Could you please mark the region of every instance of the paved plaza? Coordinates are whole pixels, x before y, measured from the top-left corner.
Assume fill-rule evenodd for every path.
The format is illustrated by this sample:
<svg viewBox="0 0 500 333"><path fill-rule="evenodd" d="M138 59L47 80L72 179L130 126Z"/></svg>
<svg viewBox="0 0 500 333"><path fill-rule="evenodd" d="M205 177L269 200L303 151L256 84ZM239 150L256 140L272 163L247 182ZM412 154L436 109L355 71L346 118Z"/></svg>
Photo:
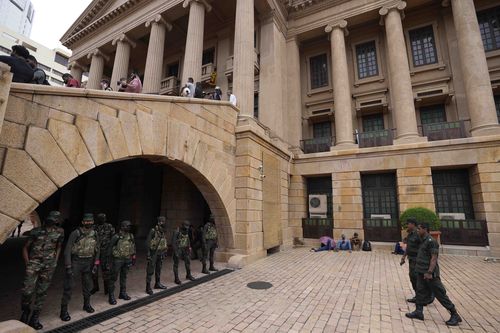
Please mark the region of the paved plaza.
<svg viewBox="0 0 500 333"><path fill-rule="evenodd" d="M84 332L414 332L500 332L500 289L497 284L500 273L500 263L487 263L481 257L441 256L442 278L464 321L458 328L449 328L443 324L449 317L447 311L436 302L425 309L425 322L413 321L405 317L405 313L413 309L413 305L406 303L405 298L412 295L406 264L402 269L399 264L401 257L385 252L371 252L337 253L331 252L311 253L305 247L277 253L232 273L104 322ZM273 287L266 290L248 289L247 283L258 280L272 283Z"/></svg>

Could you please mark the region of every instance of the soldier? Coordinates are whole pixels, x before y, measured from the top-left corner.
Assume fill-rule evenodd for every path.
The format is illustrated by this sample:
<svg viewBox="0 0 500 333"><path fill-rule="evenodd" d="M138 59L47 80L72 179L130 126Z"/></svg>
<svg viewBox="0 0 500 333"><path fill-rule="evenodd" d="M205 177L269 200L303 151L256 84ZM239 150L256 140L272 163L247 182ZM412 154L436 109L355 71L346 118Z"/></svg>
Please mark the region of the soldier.
<svg viewBox="0 0 500 333"><path fill-rule="evenodd" d="M82 290L84 301L83 310L89 313L93 313L95 311L90 304L90 293L92 286L92 274L96 272L100 263L99 259L100 255L99 248L99 239L97 234L93 227L94 220L92 213L85 213L81 222L82 226L73 231L70 235L64 252L66 272L64 280L64 289L61 304L60 319L68 322L71 318L68 312L68 305L71 298L72 290L74 283L74 275L80 275L82 280Z"/></svg>
<svg viewBox="0 0 500 333"><path fill-rule="evenodd" d="M214 222L214 218L212 214L211 214L208 220L203 228L202 238L203 254L202 265L203 263L202 273L209 274L209 271L219 271L214 266L214 254L215 250L218 246L218 242L217 231ZM208 271L206 267L206 262L208 256L210 265Z"/></svg>
<svg viewBox="0 0 500 333"><path fill-rule="evenodd" d="M152 296L153 292L150 286L153 273L155 273L155 282L154 289L166 289L167 287L160 283L160 279L163 259L167 249L167 242L165 233L166 219L163 215L157 218L157 225L150 230L146 242L146 246L148 250L147 258L146 293Z"/></svg>
<svg viewBox="0 0 500 333"><path fill-rule="evenodd" d="M60 228L56 226L60 215L59 211L53 211L49 213L42 226L32 229L29 235L28 240L23 248L23 256L26 266L26 274L23 285L21 305L22 309L22 315L20 321L28 324L36 330L40 330L44 327L39 321L39 315L44 301L47 296L47 292L54 272L64 239L64 231ZM34 295L34 300L33 313L29 321L30 307Z"/></svg>
<svg viewBox="0 0 500 333"><path fill-rule="evenodd" d="M108 289L109 293L109 304L114 305L116 304L116 300L114 294L115 285L118 275L120 275L120 288L119 299L127 300L131 299L126 292L126 284L128 269L135 264L136 258L136 252L134 236L130 233L131 227L131 221L122 221L120 227L120 231L112 237L108 250L109 262L107 263L112 264L112 275Z"/></svg>
<svg viewBox="0 0 500 333"><path fill-rule="evenodd" d="M112 265L108 265L108 248L112 237L115 233L114 227L110 224L106 222L106 214L101 213L97 215L97 223L95 229L99 238L100 242L99 246L100 250L100 265L102 272L104 291L105 294L108 294L108 288L110 281L110 277L111 273L108 268ZM91 291L91 295L99 291L98 272L97 270L95 275L93 273L93 288Z"/></svg>
<svg viewBox="0 0 500 333"><path fill-rule="evenodd" d="M422 242L417 253L415 270L417 274L416 311L406 313L406 317L414 319L424 320L423 310L423 306L430 303L433 296L450 312L451 316L449 320L444 323L450 326L457 326L462 320L456 310L455 306L451 301L446 294L446 290L440 279L438 260L439 246L436 240L431 237L428 232L429 228L427 223L419 223L417 230Z"/></svg>
<svg viewBox="0 0 500 333"><path fill-rule="evenodd" d="M181 229L174 232L172 243L173 249L173 269L175 277L175 284L181 284L178 274L179 259L182 259L185 263L186 274L186 278L192 281L196 279L191 275L190 266L190 253L189 228L190 224L189 221L184 221Z"/></svg>
<svg viewBox="0 0 500 333"><path fill-rule="evenodd" d="M419 247L421 243L421 239L417 232L416 223L416 219L412 217L407 219L407 229L408 233L407 240L407 245L406 250L401 260L400 264L404 265L407 256L409 260L409 277L413 288L416 294L417 286L417 275L415 271L416 259ZM407 299L408 302L415 303L417 297L412 297L414 298Z"/></svg>

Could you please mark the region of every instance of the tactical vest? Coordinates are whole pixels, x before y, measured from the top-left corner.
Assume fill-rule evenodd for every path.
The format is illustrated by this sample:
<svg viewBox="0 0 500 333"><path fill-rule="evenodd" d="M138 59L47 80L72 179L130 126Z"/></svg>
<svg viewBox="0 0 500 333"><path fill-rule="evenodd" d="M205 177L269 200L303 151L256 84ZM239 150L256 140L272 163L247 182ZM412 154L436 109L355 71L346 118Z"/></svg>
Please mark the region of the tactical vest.
<svg viewBox="0 0 500 333"><path fill-rule="evenodd" d="M112 237L114 233L114 229L112 225L107 223L105 223L101 225L96 225L95 229L99 237L101 251L105 251L108 247Z"/></svg>
<svg viewBox="0 0 500 333"><path fill-rule="evenodd" d="M188 248L189 246L189 236L188 234L184 234L181 232L179 232L177 241L179 249L180 248Z"/></svg>
<svg viewBox="0 0 500 333"><path fill-rule="evenodd" d="M208 223L207 226L206 234L205 235L205 239L210 240L216 240L217 238L217 232L215 227L212 223Z"/></svg>
<svg viewBox="0 0 500 333"><path fill-rule="evenodd" d="M113 257L118 258L130 258L135 252L135 243L132 234L128 233L124 235L118 235L118 240L114 246L113 247L112 251Z"/></svg>
<svg viewBox="0 0 500 333"><path fill-rule="evenodd" d="M30 234L30 238L32 241L29 254L30 259L42 259L46 260L51 259L55 259L58 244L63 242L64 235L64 231L60 228L54 228L48 229L40 228L36 228L31 230Z"/></svg>
<svg viewBox="0 0 500 333"><path fill-rule="evenodd" d="M72 255L75 255L81 258L90 258L94 256L96 252L97 240L97 235L94 229L88 232L84 232L79 230L80 235L75 243L74 243L71 251Z"/></svg>
<svg viewBox="0 0 500 333"><path fill-rule="evenodd" d="M164 251L167 247L167 242L164 233L159 231L157 227L156 226L153 230L153 236L150 242L149 247L151 250L160 251Z"/></svg>

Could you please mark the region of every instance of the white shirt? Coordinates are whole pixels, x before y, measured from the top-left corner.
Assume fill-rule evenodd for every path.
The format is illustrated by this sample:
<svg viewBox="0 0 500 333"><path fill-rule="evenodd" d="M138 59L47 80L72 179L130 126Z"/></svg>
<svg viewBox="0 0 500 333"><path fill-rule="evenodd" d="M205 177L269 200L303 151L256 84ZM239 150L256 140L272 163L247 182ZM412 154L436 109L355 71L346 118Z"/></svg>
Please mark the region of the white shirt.
<svg viewBox="0 0 500 333"><path fill-rule="evenodd" d="M236 106L237 104L237 99L235 95L234 94L230 94L230 96L229 100L232 105Z"/></svg>

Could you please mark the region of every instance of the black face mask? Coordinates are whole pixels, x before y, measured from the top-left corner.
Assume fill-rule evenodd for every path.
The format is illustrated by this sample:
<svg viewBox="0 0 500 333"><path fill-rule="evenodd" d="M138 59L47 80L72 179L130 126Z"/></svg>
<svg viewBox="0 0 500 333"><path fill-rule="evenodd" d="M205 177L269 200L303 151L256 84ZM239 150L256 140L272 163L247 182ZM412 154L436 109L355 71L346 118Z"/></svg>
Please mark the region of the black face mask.
<svg viewBox="0 0 500 333"><path fill-rule="evenodd" d="M45 227L51 227L55 225L56 223L55 221L51 219L46 219L44 223Z"/></svg>

